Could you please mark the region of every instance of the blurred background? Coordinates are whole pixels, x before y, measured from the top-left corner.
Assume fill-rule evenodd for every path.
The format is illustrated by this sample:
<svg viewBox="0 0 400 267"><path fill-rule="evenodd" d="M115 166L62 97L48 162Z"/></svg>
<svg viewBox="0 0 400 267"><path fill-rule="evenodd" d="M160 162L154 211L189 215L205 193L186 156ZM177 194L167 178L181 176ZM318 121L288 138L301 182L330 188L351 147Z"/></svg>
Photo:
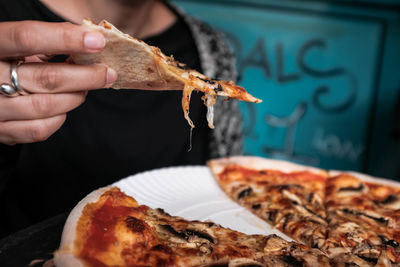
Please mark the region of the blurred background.
<svg viewBox="0 0 400 267"><path fill-rule="evenodd" d="M236 57L238 72L238 83L264 102L260 104L240 103L243 112L245 131L245 154L283 159L330 169L353 170L387 178L400 179L400 1L394 0L313 1L267 0L176 0L172 1L190 14L207 22L215 28L223 32Z"/></svg>

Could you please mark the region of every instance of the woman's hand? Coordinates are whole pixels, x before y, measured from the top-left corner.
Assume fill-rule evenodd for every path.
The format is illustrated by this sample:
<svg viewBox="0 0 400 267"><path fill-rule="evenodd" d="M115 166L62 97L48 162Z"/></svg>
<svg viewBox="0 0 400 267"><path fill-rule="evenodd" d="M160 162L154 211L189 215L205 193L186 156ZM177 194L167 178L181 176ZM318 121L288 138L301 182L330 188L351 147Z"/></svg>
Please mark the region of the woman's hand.
<svg viewBox="0 0 400 267"><path fill-rule="evenodd" d="M101 52L105 45L105 39L101 33L91 31L83 26L74 25L70 23L51 23L31 21L7 22L0 23L0 36L2 36L0 43L0 84L6 83L11 85L10 74L11 62L22 59L26 62L17 67L19 87L29 94L10 97L0 94L0 143L9 144L37 142L45 140L61 127L65 120L67 112L79 106L84 101L87 90L110 87L117 77L116 72L103 64L87 65L79 65L64 63L47 63L51 55L62 54L93 53Z"/></svg>

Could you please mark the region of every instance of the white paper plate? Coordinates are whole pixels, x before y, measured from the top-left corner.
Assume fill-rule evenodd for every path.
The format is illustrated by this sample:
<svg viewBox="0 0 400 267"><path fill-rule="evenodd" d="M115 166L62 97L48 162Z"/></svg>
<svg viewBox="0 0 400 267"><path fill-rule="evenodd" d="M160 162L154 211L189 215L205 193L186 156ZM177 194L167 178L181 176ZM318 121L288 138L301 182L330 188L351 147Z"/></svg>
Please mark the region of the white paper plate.
<svg viewBox="0 0 400 267"><path fill-rule="evenodd" d="M176 216L180 216L189 220L210 220L223 226L248 234L276 234L288 240L292 240L265 222L234 202L226 196L214 179L207 166L190 166L188 167L173 167L160 169L137 174L121 180L113 184L119 187L122 191L136 199L139 204L143 204L153 208L162 208L171 215Z"/></svg>

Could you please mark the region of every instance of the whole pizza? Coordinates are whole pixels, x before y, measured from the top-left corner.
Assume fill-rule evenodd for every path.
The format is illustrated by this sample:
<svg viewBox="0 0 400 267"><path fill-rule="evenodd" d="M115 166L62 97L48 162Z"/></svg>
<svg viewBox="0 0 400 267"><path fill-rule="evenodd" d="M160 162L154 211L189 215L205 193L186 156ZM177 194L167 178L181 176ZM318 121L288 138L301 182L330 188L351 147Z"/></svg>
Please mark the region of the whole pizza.
<svg viewBox="0 0 400 267"><path fill-rule="evenodd" d="M240 156L209 161L208 164L219 185L230 198L294 240L313 248L317 248L330 258L330 263L335 266L394 266L400 264L400 188L396 183L370 177L364 174L335 171L328 171L287 162L256 157L248 157Z"/></svg>

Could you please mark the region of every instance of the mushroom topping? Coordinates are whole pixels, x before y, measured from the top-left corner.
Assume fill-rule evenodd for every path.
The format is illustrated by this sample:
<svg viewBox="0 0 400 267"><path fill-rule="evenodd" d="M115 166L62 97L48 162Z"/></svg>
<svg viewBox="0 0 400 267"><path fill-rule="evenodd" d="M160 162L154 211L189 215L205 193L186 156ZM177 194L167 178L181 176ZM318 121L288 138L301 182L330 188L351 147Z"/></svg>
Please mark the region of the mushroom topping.
<svg viewBox="0 0 400 267"><path fill-rule="evenodd" d="M387 197L387 198L377 203L385 204L389 204L394 202L395 200L396 202L396 196L391 194Z"/></svg>
<svg viewBox="0 0 400 267"><path fill-rule="evenodd" d="M388 219L383 217L376 213L369 211L356 211L345 208L346 209L341 209L340 211L345 213L347 214L359 216L363 216L373 220L379 223L386 224L388 223Z"/></svg>
<svg viewBox="0 0 400 267"><path fill-rule="evenodd" d="M361 258L369 262L373 262L376 263L378 258L380 254L380 251L370 244L366 242L362 242L361 244L356 247L353 251L354 255L355 254Z"/></svg>
<svg viewBox="0 0 400 267"><path fill-rule="evenodd" d="M252 193L252 188L248 187L250 188L243 189L245 190L240 191L237 197L239 199L243 198L247 196Z"/></svg>
<svg viewBox="0 0 400 267"><path fill-rule="evenodd" d="M290 256L290 264L294 265L295 266L330 266L329 261L327 257L326 258L324 253L317 249L310 249L306 250L302 249L302 247L297 245L293 245L294 248L291 249Z"/></svg>
<svg viewBox="0 0 400 267"><path fill-rule="evenodd" d="M385 199L381 201L375 201L375 203L384 205L385 208L390 208L388 209L396 210L400 209L400 198L395 195L390 194L386 199Z"/></svg>
<svg viewBox="0 0 400 267"><path fill-rule="evenodd" d="M214 238L210 235L209 234L204 232L200 232L196 230L192 229L188 229L184 231L186 236L187 236L187 240L190 242L195 242L199 239L203 239L207 240L211 243L215 244Z"/></svg>
<svg viewBox="0 0 400 267"><path fill-rule="evenodd" d="M288 242L274 234L270 235L265 237L264 251L267 252L276 252L280 251L286 247L287 247L288 243Z"/></svg>
<svg viewBox="0 0 400 267"><path fill-rule="evenodd" d="M167 232L178 239L180 244L182 241L192 243L205 243L203 242L215 244L214 238L209 234L205 232L200 231L196 229L186 229L182 231L178 231L174 229L171 225L165 224L159 224L158 227L161 231L163 231Z"/></svg>
<svg viewBox="0 0 400 267"><path fill-rule="evenodd" d="M399 247L399 243L397 241L393 240L390 239L383 235L379 235L379 237L384 245L387 245L395 248L398 247Z"/></svg>
<svg viewBox="0 0 400 267"><path fill-rule="evenodd" d="M355 241L356 242L362 242L364 239L364 235L363 237L364 232L361 227L357 224L353 222L344 222L346 223L342 223L337 226L336 231L339 233L346 235L347 238Z"/></svg>
<svg viewBox="0 0 400 267"><path fill-rule="evenodd" d="M318 214L311 210L311 209L304 205L302 205L302 202L298 196L286 190L283 190L282 194L286 197L291 200L291 201L295 206L295 208L299 211L302 216L309 217L313 217L313 220L318 223L323 224L325 225L326 223L324 219Z"/></svg>
<svg viewBox="0 0 400 267"><path fill-rule="evenodd" d="M213 250L212 244L216 243L215 242L213 237L207 233L203 232L193 229L186 229L182 231L178 231L170 225L166 224L159 224L157 229L161 232L167 233L168 241L173 242L177 244L181 247L194 248L199 248L199 251L205 254L210 254Z"/></svg>
<svg viewBox="0 0 400 267"><path fill-rule="evenodd" d="M272 185L271 187L277 188L279 190L277 191L290 190L292 188L303 189L303 187L301 185L297 184L280 184L276 185Z"/></svg>
<svg viewBox="0 0 400 267"><path fill-rule="evenodd" d="M345 187L339 188L338 192L339 191L341 192L344 191L362 191L364 189L364 185L361 183L360 182L359 186L353 187Z"/></svg>
<svg viewBox="0 0 400 267"><path fill-rule="evenodd" d="M282 193L283 196L291 200L293 204L297 204L302 205L302 201L294 194L286 190L283 190Z"/></svg>
<svg viewBox="0 0 400 267"><path fill-rule="evenodd" d="M331 257L333 266L375 266L375 264L368 262L354 254L350 253L345 253L343 254L336 255L334 258L332 258Z"/></svg>
<svg viewBox="0 0 400 267"><path fill-rule="evenodd" d="M344 197L356 195L365 193L368 191L368 187L364 185L364 184L357 181L357 184L344 187L338 188L337 196L340 197Z"/></svg>
<svg viewBox="0 0 400 267"><path fill-rule="evenodd" d="M267 212L266 213L266 219L272 223L274 224L277 216L278 212L277 210L271 210Z"/></svg>
<svg viewBox="0 0 400 267"><path fill-rule="evenodd" d="M323 205L323 201L320 195L316 193L310 193L308 197L308 202L311 204L321 206Z"/></svg>
<svg viewBox="0 0 400 267"><path fill-rule="evenodd" d="M333 247L325 250L328 256L333 259L339 256L339 255L346 254L351 252L351 248L349 247Z"/></svg>
<svg viewBox="0 0 400 267"><path fill-rule="evenodd" d="M176 231L173 227L167 224L160 224L158 225L158 229L160 232L164 232L168 234L168 239L173 242L178 243L187 243L187 237L181 232Z"/></svg>

